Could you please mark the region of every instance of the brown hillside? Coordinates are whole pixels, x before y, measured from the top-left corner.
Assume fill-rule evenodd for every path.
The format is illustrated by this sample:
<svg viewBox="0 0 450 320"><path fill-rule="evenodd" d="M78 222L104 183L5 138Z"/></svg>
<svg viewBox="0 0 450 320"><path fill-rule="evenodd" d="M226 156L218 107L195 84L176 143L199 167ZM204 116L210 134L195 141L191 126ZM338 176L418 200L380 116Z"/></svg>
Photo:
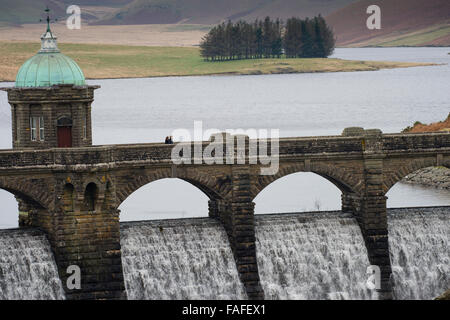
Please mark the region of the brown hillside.
<svg viewBox="0 0 450 320"><path fill-rule="evenodd" d="M264 5L241 17L249 22L257 18L261 19L267 16L283 18L285 20L290 17L295 16L302 18L320 15L325 16L358 0L284 0L270 0Z"/></svg>
<svg viewBox="0 0 450 320"><path fill-rule="evenodd" d="M450 25L450 0L361 0L337 11L327 16L327 22L332 25L337 37L337 45L344 46L352 45L366 42L372 39L393 36L400 36L419 30L428 28L431 26L446 25ZM369 30L366 26L366 21L369 16L366 12L368 5L378 5L381 10L381 30ZM438 39L434 39L424 43L422 44L450 45L449 38L447 35L439 35Z"/></svg>
<svg viewBox="0 0 450 320"><path fill-rule="evenodd" d="M216 24L222 21L231 20L252 20L268 16L285 19L295 16L303 17L321 14L324 16L357 0L135 0L112 14L94 24L111 25L140 24L163 24L174 23L197 24Z"/></svg>
<svg viewBox="0 0 450 320"><path fill-rule="evenodd" d="M421 122L416 122L412 128L410 127L407 128L403 131L406 132L411 133L430 132L446 131L450 132L450 112L447 118L447 119L443 121L430 124L429 125L420 123Z"/></svg>

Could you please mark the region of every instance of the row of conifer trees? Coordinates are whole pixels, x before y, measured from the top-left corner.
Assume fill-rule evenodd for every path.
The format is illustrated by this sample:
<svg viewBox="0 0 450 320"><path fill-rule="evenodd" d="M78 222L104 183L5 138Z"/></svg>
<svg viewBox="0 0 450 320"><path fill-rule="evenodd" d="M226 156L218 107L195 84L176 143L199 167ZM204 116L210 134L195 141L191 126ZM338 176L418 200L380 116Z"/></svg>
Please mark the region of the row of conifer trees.
<svg viewBox="0 0 450 320"><path fill-rule="evenodd" d="M212 28L204 37L200 45L201 53L202 57L209 61L218 61L242 59L273 58L279 58L283 56L290 58L301 57L327 57L333 52L335 44L335 39L332 30L326 23L323 17L319 16L309 19L291 18L287 20L285 24L279 19L273 21L269 16L262 20L257 20L252 23L242 21L223 23Z"/></svg>

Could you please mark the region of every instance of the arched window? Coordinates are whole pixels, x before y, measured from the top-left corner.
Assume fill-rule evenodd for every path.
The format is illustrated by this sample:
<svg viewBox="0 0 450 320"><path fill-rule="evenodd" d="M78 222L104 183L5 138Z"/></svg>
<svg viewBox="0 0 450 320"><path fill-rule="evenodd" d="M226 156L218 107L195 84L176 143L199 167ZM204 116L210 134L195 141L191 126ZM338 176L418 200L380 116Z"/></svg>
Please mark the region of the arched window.
<svg viewBox="0 0 450 320"><path fill-rule="evenodd" d="M89 183L86 187L84 198L85 209L88 211L95 211L95 204L97 197L97 187L95 183Z"/></svg>
<svg viewBox="0 0 450 320"><path fill-rule="evenodd" d="M72 126L72 119L70 117L64 116L62 117L60 117L57 121L57 126Z"/></svg>

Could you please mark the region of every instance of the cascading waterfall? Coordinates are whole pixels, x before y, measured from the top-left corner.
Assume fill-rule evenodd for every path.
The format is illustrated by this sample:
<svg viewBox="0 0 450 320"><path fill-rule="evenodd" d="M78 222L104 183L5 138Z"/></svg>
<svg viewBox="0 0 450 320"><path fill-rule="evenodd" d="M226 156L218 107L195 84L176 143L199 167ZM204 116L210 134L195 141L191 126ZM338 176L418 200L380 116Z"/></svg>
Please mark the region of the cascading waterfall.
<svg viewBox="0 0 450 320"><path fill-rule="evenodd" d="M265 292L265 299L376 299L376 292L367 288L366 283L367 279L366 268L370 265L362 236L357 222L351 215L338 212L320 212L314 213L267 215L256 216L256 238L257 256L261 283Z"/></svg>
<svg viewBox="0 0 450 320"><path fill-rule="evenodd" d="M369 264L367 253L359 227L351 215L337 212L266 215L256 216L256 243L260 278L267 299L376 299L376 292L366 288L367 276L366 269ZM122 259L126 289L129 299L245 299L246 295L238 276L233 256L226 233L220 223L210 218L121 223ZM389 241L393 274L394 294L395 299L431 299L441 294L450 287L450 256L449 251L450 219L450 207L428 208L388 209ZM0 230L0 300L11 299L65 299L64 293L50 246L44 234L35 229Z"/></svg>
<svg viewBox="0 0 450 320"><path fill-rule="evenodd" d="M45 235L41 231L30 229L15 229L13 230L0 230L0 300L45 300L64 299L64 293L61 282L59 278L56 265L50 246Z"/></svg>
<svg viewBox="0 0 450 320"><path fill-rule="evenodd" d="M256 223L257 249L260 277L267 299L376 299L376 293L366 288L367 275L365 271L369 263L362 236L356 220L349 215L338 212L288 214L257 216ZM450 208L446 207L428 208L388 209L389 242L393 276L393 291L395 299L432 299L450 288L450 258L449 249L450 221Z"/></svg>
<svg viewBox="0 0 450 320"><path fill-rule="evenodd" d="M394 295L396 299L432 299L438 296L450 288L450 253L449 249L450 223L450 208L414 208L388 211L389 231L389 242L393 275Z"/></svg>
<svg viewBox="0 0 450 320"><path fill-rule="evenodd" d="M121 231L122 260L125 284L129 299L245 299L246 295L238 276L233 256L226 233L221 225L213 219L207 218L195 219L154 221L131 223L122 223Z"/></svg>

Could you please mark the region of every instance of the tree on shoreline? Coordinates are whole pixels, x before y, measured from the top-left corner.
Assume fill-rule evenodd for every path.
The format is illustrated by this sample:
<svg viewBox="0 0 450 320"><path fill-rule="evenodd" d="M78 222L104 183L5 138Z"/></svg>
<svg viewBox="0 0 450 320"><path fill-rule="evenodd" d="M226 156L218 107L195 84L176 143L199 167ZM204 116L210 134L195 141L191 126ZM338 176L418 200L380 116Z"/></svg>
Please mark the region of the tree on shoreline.
<svg viewBox="0 0 450 320"><path fill-rule="evenodd" d="M274 21L268 16L263 20L255 20L252 24L241 20L234 23L230 21L214 26L209 33L204 36L200 45L200 51L203 58L208 61L218 61L248 59L273 58L279 58L284 54L288 58L298 58L327 57L333 52L335 44L335 39L332 30L326 23L325 19L320 15L311 19L289 18L285 25L279 18Z"/></svg>

